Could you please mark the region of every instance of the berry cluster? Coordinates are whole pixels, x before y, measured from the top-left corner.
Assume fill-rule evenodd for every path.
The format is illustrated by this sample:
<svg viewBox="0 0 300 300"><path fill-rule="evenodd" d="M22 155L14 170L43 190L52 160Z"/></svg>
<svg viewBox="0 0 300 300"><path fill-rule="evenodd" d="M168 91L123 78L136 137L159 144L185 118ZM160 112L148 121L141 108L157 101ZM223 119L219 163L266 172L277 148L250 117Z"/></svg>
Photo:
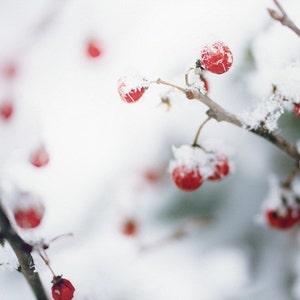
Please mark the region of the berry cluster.
<svg viewBox="0 0 300 300"><path fill-rule="evenodd" d="M220 180L229 175L231 168L231 162L229 156L223 153L206 150L197 146L182 145L181 147L177 148L173 147L173 151L175 159L170 162L170 173L171 171L173 181L178 188L185 191L193 191L199 188L205 180L212 181Z"/></svg>
<svg viewBox="0 0 300 300"><path fill-rule="evenodd" d="M288 229L294 226L295 224L300 223L300 210L288 207L286 207L282 209L278 208L268 209L265 213L265 218L268 225L273 228L277 229L281 229L283 230Z"/></svg>
<svg viewBox="0 0 300 300"><path fill-rule="evenodd" d="M285 230L291 228L298 223L300 223L300 210L299 183L297 180L293 180L293 184L290 182L286 183L279 183L279 181L274 178L271 178L270 183L270 187L269 194L266 198L264 202L263 211L263 217L265 221L271 228Z"/></svg>

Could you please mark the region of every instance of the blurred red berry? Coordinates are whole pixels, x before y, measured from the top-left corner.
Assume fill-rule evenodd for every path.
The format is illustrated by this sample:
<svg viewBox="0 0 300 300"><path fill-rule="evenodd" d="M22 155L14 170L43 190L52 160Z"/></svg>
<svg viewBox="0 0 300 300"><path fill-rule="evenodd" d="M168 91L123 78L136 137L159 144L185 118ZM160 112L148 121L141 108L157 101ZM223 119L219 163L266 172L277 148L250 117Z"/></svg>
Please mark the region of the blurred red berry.
<svg viewBox="0 0 300 300"><path fill-rule="evenodd" d="M160 181L163 175L163 170L156 168L147 168L149 169L145 169L143 173L143 176L146 181L150 183L156 183Z"/></svg>
<svg viewBox="0 0 300 300"><path fill-rule="evenodd" d="M96 42L92 41L88 42L86 50L87 54L90 58L95 58L99 57L102 53L102 52L99 46Z"/></svg>
<svg viewBox="0 0 300 300"><path fill-rule="evenodd" d="M216 74L222 74L228 71L230 68L233 62L233 56L231 51L227 45L226 45L222 42L219 41L208 45L207 45L202 48L200 55L201 66L208 71L209 71Z"/></svg>
<svg viewBox="0 0 300 300"><path fill-rule="evenodd" d="M47 151L44 146L41 146L32 153L30 157L30 161L32 165L39 168L44 166L47 165L50 159L49 160L49 155Z"/></svg>
<svg viewBox="0 0 300 300"><path fill-rule="evenodd" d="M37 203L39 204L33 203L35 204L28 204L27 206L23 207L16 207L13 212L15 220L18 226L24 229L28 229L35 228L40 225L41 222L44 214L44 205L41 203Z"/></svg>
<svg viewBox="0 0 300 300"><path fill-rule="evenodd" d="M294 112L297 117L300 117L300 104L296 103L294 103L294 107L293 108Z"/></svg>
<svg viewBox="0 0 300 300"><path fill-rule="evenodd" d="M122 233L127 236L132 236L136 235L138 227L136 221L132 219L127 219L122 225Z"/></svg>
<svg viewBox="0 0 300 300"><path fill-rule="evenodd" d="M145 88L142 86L134 87L130 89L129 90L125 82L121 80L118 84L118 92L120 96L123 101L129 103L133 103L137 101L141 98L145 91Z"/></svg>
<svg viewBox="0 0 300 300"><path fill-rule="evenodd" d="M52 296L54 300L69 300L73 299L73 294L74 296L75 289L71 282L67 279L61 277L63 276L55 276L53 279L52 284L53 282L52 289Z"/></svg>
<svg viewBox="0 0 300 300"><path fill-rule="evenodd" d="M9 62L3 66L2 70L3 74L6 77L4 78L10 79L14 78L16 75L18 70L17 67L16 63L12 62Z"/></svg>
<svg viewBox="0 0 300 300"><path fill-rule="evenodd" d="M182 165L174 168L172 172L172 178L177 187L182 190L187 191L193 191L197 189L201 186L203 182L203 178L198 169L191 169L191 170Z"/></svg>
<svg viewBox="0 0 300 300"><path fill-rule="evenodd" d="M225 157L223 156L218 158L215 166L215 170L214 174L213 174L207 178L208 180L212 181L219 180L228 175L230 170L228 159Z"/></svg>
<svg viewBox="0 0 300 300"><path fill-rule="evenodd" d="M10 100L6 100L0 104L0 117L4 120L8 120L12 117L14 109L13 102Z"/></svg>
<svg viewBox="0 0 300 300"><path fill-rule="evenodd" d="M291 209L287 209L286 213L284 214L280 214L276 209L274 210L267 210L265 214L265 216L266 220L269 225L270 226L277 229L288 229L292 227L297 221L298 217L294 215L294 211Z"/></svg>

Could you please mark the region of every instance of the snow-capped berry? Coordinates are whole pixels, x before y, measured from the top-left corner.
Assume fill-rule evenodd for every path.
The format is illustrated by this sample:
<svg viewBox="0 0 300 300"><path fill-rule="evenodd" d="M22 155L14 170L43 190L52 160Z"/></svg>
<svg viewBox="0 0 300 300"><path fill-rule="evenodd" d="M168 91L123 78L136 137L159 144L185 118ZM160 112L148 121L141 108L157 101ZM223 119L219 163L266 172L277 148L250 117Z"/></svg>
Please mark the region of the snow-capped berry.
<svg viewBox="0 0 300 300"><path fill-rule="evenodd" d="M88 57L92 58L96 58L100 56L102 53L102 52L98 44L94 41L89 41L87 45L86 52L88 56Z"/></svg>
<svg viewBox="0 0 300 300"><path fill-rule="evenodd" d="M207 178L208 180L212 181L219 180L228 175L230 170L228 158L224 156L219 156L221 157L217 157L214 173Z"/></svg>
<svg viewBox="0 0 300 300"><path fill-rule="evenodd" d="M41 222L44 214L44 209L45 211L44 205L41 203L28 203L28 204L17 207L14 208L13 213L15 220L17 224L20 228L27 229L35 228L40 225Z"/></svg>
<svg viewBox="0 0 300 300"><path fill-rule="evenodd" d="M265 216L266 220L269 225L270 226L277 229L288 229L292 227L297 221L297 217L292 209L286 209L288 210L284 213L280 213L278 210L274 209L270 209L265 212Z"/></svg>
<svg viewBox="0 0 300 300"><path fill-rule="evenodd" d="M296 103L295 103L293 107L294 112L297 117L300 117L300 104Z"/></svg>
<svg viewBox="0 0 300 300"><path fill-rule="evenodd" d="M6 100L0 104L0 117L4 120L8 120L12 117L14 109L13 102L10 100Z"/></svg>
<svg viewBox="0 0 300 300"><path fill-rule="evenodd" d="M203 177L200 173L200 171L196 168L192 169L188 169L187 167L183 165L175 167L172 172L172 178L177 187L185 191L193 191L197 189L202 185L203 181Z"/></svg>
<svg viewBox="0 0 300 300"><path fill-rule="evenodd" d="M208 71L209 71L216 74L222 74L228 71L230 68L233 62L233 56L231 51L227 45L220 41L217 41L217 42L210 44L207 45L202 48L200 55L201 66Z"/></svg>
<svg viewBox="0 0 300 300"><path fill-rule="evenodd" d="M124 77L119 79L118 84L118 92L120 96L123 101L129 103L133 103L139 100L143 95L147 87L147 82L144 80L139 78L131 77L133 78L128 77Z"/></svg>
<svg viewBox="0 0 300 300"><path fill-rule="evenodd" d="M132 236L136 235L138 229L137 222L133 219L127 219L122 225L122 233L127 236Z"/></svg>
<svg viewBox="0 0 300 300"><path fill-rule="evenodd" d="M30 163L34 166L39 168L44 166L48 164L50 159L49 156L49 155L45 147L43 146L41 146L35 150L30 156Z"/></svg>
<svg viewBox="0 0 300 300"><path fill-rule="evenodd" d="M66 278L62 278L62 276L55 276L52 281L53 284L51 289L52 291L52 296L54 300L69 300L73 299L73 294L74 296L75 289L71 282L67 279Z"/></svg>

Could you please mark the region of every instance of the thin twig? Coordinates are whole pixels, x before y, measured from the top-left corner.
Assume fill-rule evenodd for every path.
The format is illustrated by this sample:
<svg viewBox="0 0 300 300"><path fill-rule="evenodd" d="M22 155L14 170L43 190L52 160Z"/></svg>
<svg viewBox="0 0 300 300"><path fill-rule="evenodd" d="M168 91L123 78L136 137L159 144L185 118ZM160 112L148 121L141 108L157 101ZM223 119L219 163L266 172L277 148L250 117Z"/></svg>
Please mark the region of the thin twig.
<svg viewBox="0 0 300 300"><path fill-rule="evenodd" d="M199 127L196 134L192 145L195 146L199 145L198 144L198 140L200 133L202 129L205 125L206 124L207 124L210 119L211 121L211 117L209 115L208 118L203 121Z"/></svg>
<svg viewBox="0 0 300 300"><path fill-rule="evenodd" d="M285 180L281 183L281 186L284 188L289 189L294 178L297 174L299 171L299 169L298 164L293 167L293 168L287 176Z"/></svg>
<svg viewBox="0 0 300 300"><path fill-rule="evenodd" d="M300 36L300 30L290 18L284 9L281 5L277 0L273 0L274 3L277 7L279 11L269 8L267 10L269 14L274 20L279 21L282 25L287 27L291 29L299 38Z"/></svg>
<svg viewBox="0 0 300 300"><path fill-rule="evenodd" d="M213 100L208 96L203 94L199 91L190 90L170 83L160 79L158 79L155 83L171 86L179 90L185 94L188 99L193 100L198 100L207 106L209 109L207 113L208 116L215 119L216 121L220 122L224 121L232 124L238 127L243 128L263 138L273 144L278 148L284 152L289 156L299 162L300 156L296 146L288 141L286 139L279 135L269 131L263 127L259 127L254 129L247 128L237 116L229 112Z"/></svg>

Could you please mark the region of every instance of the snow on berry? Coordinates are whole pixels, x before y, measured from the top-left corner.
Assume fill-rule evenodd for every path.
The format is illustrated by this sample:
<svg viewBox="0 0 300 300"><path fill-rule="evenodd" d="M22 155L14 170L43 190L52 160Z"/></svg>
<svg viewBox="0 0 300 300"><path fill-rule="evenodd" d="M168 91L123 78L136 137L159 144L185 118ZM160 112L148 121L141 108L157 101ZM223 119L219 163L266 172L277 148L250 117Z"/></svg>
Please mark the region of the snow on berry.
<svg viewBox="0 0 300 300"><path fill-rule="evenodd" d="M223 156L216 156L215 165L215 169L214 174L208 177L207 179L211 181L214 181L219 180L228 175L230 171L229 160L225 155L221 155Z"/></svg>
<svg viewBox="0 0 300 300"><path fill-rule="evenodd" d="M197 189L202 185L203 181L214 174L216 165L215 160L216 157L214 152L208 152L201 148L196 146L183 145L179 148L173 147L174 161L173 159L170 163L169 169L172 175L172 178L177 187L183 190L188 191L193 191Z"/></svg>
<svg viewBox="0 0 300 300"><path fill-rule="evenodd" d="M63 276L55 276L52 281L53 284L51 289L52 293L52 296L54 300L69 300L73 299L73 294L74 296L75 289L71 282L67 279L62 277Z"/></svg>
<svg viewBox="0 0 300 300"><path fill-rule="evenodd" d="M200 173L199 169L195 168L195 169L190 170L185 166L183 165L179 165L173 169L172 174L172 178L177 187L185 191L193 191L197 189L202 185L203 181L203 177Z"/></svg>
<svg viewBox="0 0 300 300"><path fill-rule="evenodd" d="M291 188L283 188L279 181L276 177L272 176L269 180L269 191L267 196L264 200L262 207L262 216L263 222L268 224L270 227L278 229L286 229L290 228L298 222L300 221L299 209L300 207L298 202L299 196L295 193L295 189Z"/></svg>
<svg viewBox="0 0 300 300"><path fill-rule="evenodd" d="M211 44L208 44L204 46L201 50L200 56L201 66L208 71L209 71L216 74L222 74L228 71L230 68L233 62L233 56L231 51L227 45L220 41L218 41Z"/></svg>
<svg viewBox="0 0 300 300"><path fill-rule="evenodd" d="M44 215L45 208L40 198L36 195L31 193L23 192L19 192L16 198L12 204L13 208L12 209L14 218L17 225L21 228L26 229L30 229L35 228L40 225Z"/></svg>
<svg viewBox="0 0 300 300"><path fill-rule="evenodd" d="M121 77L118 81L118 92L120 96L123 101L129 103L133 103L139 100L143 95L146 89L148 88L149 84L147 80L138 76L123 76L125 77Z"/></svg>
<svg viewBox="0 0 300 300"><path fill-rule="evenodd" d="M36 167L38 168L46 166L49 162L49 155L45 147L44 146L40 146L33 152L31 154L29 159L31 164Z"/></svg>
<svg viewBox="0 0 300 300"><path fill-rule="evenodd" d="M294 103L300 103L300 64L293 64L284 70L276 74L275 79L274 77L273 82L276 87L276 88L281 95L285 98L293 102Z"/></svg>
<svg viewBox="0 0 300 300"><path fill-rule="evenodd" d="M14 106L12 101L8 99L9 100L6 100L1 103L0 104L0 118L1 118L6 121L10 119L12 117L14 110Z"/></svg>

